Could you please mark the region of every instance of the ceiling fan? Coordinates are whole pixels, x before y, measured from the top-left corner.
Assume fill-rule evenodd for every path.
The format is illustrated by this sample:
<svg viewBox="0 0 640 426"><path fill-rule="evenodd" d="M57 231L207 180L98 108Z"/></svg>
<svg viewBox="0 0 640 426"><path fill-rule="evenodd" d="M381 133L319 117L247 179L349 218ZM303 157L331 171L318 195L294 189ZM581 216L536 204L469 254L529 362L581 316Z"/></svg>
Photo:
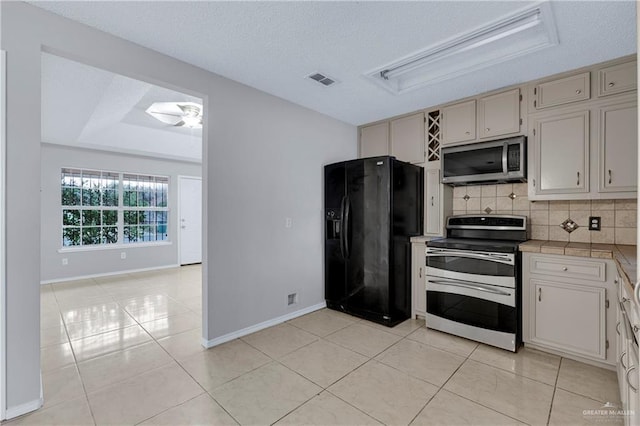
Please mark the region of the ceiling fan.
<svg viewBox="0 0 640 426"><path fill-rule="evenodd" d="M202 105L192 102L155 102L145 112L162 122L177 127L202 128Z"/></svg>

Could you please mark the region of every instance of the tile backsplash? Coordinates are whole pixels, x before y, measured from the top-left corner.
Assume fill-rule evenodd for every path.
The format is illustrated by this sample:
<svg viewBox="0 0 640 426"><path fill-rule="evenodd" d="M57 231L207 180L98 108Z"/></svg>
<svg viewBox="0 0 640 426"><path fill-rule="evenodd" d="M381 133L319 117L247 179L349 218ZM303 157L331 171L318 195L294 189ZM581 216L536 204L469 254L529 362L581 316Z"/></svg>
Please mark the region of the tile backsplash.
<svg viewBox="0 0 640 426"><path fill-rule="evenodd" d="M637 199L615 200L582 200L560 201L529 201L527 195L527 183L507 184L472 186L461 186L453 188L453 214L510 214L528 216L529 237L533 239L576 242L618 244L636 244L636 229ZM590 216L599 216L601 220L601 231L588 231L588 220ZM559 226L569 218L579 226L570 233Z"/></svg>

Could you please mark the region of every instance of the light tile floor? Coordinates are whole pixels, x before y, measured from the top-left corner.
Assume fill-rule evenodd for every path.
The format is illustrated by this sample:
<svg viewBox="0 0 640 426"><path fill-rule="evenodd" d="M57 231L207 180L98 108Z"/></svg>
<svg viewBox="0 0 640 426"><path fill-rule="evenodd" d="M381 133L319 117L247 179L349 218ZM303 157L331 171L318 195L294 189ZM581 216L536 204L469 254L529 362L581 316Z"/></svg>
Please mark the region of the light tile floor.
<svg viewBox="0 0 640 426"><path fill-rule="evenodd" d="M39 411L8 422L12 425L25 424L153 424L176 425L199 424L338 424L353 425L376 424L401 425L411 424L490 425L508 424L555 425L607 423L623 423L620 418L583 415L584 410L597 410L608 402L618 403L617 381L615 373L526 348L515 354L424 328L423 321L409 320L391 329L330 310L321 310L205 351L201 345L200 266L190 266L173 269L42 286L41 321L42 364L45 405Z"/></svg>

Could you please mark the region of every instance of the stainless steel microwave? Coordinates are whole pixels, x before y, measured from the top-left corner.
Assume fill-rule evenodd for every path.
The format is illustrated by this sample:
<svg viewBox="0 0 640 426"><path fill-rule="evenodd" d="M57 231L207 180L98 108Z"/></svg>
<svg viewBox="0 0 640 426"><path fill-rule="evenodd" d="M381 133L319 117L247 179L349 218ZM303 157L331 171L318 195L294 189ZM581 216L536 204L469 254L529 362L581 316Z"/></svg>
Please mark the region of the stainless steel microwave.
<svg viewBox="0 0 640 426"><path fill-rule="evenodd" d="M526 138L521 136L511 138L442 148L442 182L453 186L460 185L517 182L526 182Z"/></svg>

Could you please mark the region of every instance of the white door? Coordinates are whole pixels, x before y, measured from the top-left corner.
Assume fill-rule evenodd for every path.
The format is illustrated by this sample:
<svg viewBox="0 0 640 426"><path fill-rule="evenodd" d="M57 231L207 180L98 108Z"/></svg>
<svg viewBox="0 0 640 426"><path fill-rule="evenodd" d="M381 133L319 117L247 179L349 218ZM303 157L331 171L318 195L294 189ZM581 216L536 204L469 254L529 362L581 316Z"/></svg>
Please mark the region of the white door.
<svg viewBox="0 0 640 426"><path fill-rule="evenodd" d="M179 201L180 263L182 265L202 262L202 182L200 177L179 177Z"/></svg>

